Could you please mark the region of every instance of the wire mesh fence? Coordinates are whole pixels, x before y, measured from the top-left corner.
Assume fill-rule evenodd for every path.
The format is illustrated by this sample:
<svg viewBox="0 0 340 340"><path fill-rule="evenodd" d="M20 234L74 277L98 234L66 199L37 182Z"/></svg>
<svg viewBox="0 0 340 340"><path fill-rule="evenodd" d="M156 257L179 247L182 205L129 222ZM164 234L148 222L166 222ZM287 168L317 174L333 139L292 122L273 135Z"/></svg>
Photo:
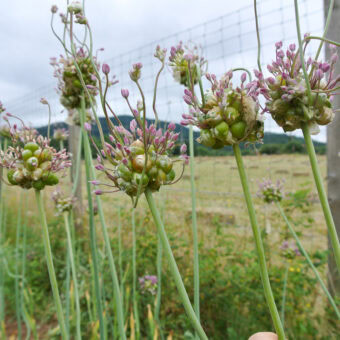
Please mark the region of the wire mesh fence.
<svg viewBox="0 0 340 340"><path fill-rule="evenodd" d="M208 60L208 71L220 76L231 68L242 67L252 70L257 67L257 43L255 27L254 11L252 6L248 6L237 11L226 14L183 31L173 34L122 54L117 55L106 61L119 81L111 90L108 96L108 101L118 115L129 114L129 110L122 98L120 92L120 88L129 88L131 102L136 103L139 98L139 93L129 78L128 72L133 63L139 62L143 63L141 83L146 97L147 107L147 117L153 118L151 109L155 78L160 66L159 61L153 57L154 52L157 45L170 49L180 41L193 43L200 46L204 57ZM261 62L265 71L266 65L275 58L275 42L282 40L285 47L292 42L296 42L296 32L294 8L294 2L289 0L259 0L258 5L258 11L261 42ZM234 183L238 178L235 165L232 160L224 161L202 162L198 160L196 168L199 204L206 206L212 204L219 204L217 200L211 201L211 195L219 195L223 206L223 196L241 196L240 187ZM53 109L52 122L64 121L67 114L59 103L59 98L56 92L56 79L50 83L23 96L5 104L8 111L21 117L37 126L47 124L48 117L46 109L39 101L41 97L45 97L50 103ZM182 114L188 109L182 99L183 87L174 81L170 72L167 68L160 77L157 95L157 111L161 120L179 122ZM301 176L300 183L308 173L298 166L291 165L286 170L279 166L273 168L272 164L273 160L263 156L261 163L256 169L254 164L248 167L250 177L253 178L253 192L256 192L256 182L266 174L284 176L292 189L297 183L292 179L296 176ZM323 28L323 0L303 0L299 1L302 32L308 32L313 35L320 34ZM178 187L166 189L176 195L180 193L189 196L190 189L189 182L184 180ZM265 121L265 131L282 132L268 116ZM319 43L312 40L306 54L314 55ZM228 185L218 186L222 179L219 174L227 178ZM325 129L319 134L319 139L325 139ZM268 170L258 170L259 166Z"/></svg>

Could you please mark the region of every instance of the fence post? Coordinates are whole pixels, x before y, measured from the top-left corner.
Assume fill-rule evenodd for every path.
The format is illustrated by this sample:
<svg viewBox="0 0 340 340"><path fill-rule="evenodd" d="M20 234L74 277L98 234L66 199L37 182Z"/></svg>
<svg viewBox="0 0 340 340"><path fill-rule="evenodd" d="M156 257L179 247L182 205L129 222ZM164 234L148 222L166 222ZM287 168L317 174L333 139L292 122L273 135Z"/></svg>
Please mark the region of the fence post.
<svg viewBox="0 0 340 340"><path fill-rule="evenodd" d="M331 209L338 234L340 236L340 140L339 136L340 126L340 114L336 112L334 120L327 128L327 157L328 191L328 197ZM332 247L329 240L328 245L330 252L328 259L329 275L329 288L333 295L340 295L340 275L338 272L332 252ZM338 1L335 1L333 13L327 36L331 40L339 41L340 31L340 5ZM335 96L333 103L333 108L336 109L340 108L340 96ZM324 7L325 17L327 16L330 0L324 0ZM326 46L326 60L329 60L330 56L330 50ZM340 63L337 63L335 74L340 74Z"/></svg>

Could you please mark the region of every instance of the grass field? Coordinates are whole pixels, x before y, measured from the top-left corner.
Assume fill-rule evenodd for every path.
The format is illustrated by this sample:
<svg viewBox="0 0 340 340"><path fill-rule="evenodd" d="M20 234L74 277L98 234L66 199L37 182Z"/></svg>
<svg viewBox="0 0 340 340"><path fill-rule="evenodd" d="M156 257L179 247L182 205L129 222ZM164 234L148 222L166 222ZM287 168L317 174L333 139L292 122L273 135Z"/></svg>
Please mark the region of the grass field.
<svg viewBox="0 0 340 340"><path fill-rule="evenodd" d="M232 290L232 297L240 303L238 311L241 318L251 313L251 301L248 307L242 306L242 299L254 298L253 293L243 298L241 292L254 290L254 294L260 298L257 308L263 303L260 281L257 275L256 258L244 260L254 248L249 220L245 206L235 161L233 157L222 157L212 158L198 157L196 162L197 205L202 277L202 306L209 305L202 313L203 324L214 339L220 339L216 324L206 323L203 319L214 320L214 307L210 301L214 301L209 294L209 288L214 291L215 296L222 293L217 303L228 304L235 302L223 300L229 298L228 287ZM274 205L266 206L256 195L259 182L265 177L273 180L284 179L286 196L290 198L290 193L302 190L310 190L301 209L294 209L287 205L289 213L296 225L296 230L301 232L301 239L307 250L324 252L327 248L327 233L311 173L307 156L303 155L280 155L276 156L246 156L245 161L260 225L264 231L266 254L272 276L273 291L282 291L282 278L286 264L292 274L292 295L287 299L294 299L295 280L301 282L300 293L305 290L306 299L302 300L302 305L289 307L294 301L287 302L287 323L293 325L306 322L318 327L319 331L301 337L295 333L288 333L292 339L332 339L334 335L334 328L328 329L329 325L326 321L332 317L325 317L326 301L317 285L310 280L311 274L303 266L303 259L291 264L280 257L280 245L287 234L287 230ZM192 279L192 248L190 182L188 169L186 169L182 180L173 186L163 188L155 197L163 213L165 224L186 285L191 293ZM121 276L127 276L125 290L129 295L129 288L131 236L131 203L127 197L121 193L102 196L106 220L111 234L113 252L117 255L117 235L118 207L122 213L123 269ZM157 238L154 225L144 207L146 203L143 197L137 210L137 245L138 273L141 277L145 273L154 274L156 253ZM176 301L176 293L167 271L163 269L164 295L161 310L161 317L172 321L176 315L181 317L173 324L166 324L165 329L171 334L171 330L176 329L172 339L184 339L177 329L184 331L187 326L182 308ZM61 220L55 217L53 203L48 197L51 193L50 189L44 191L47 213L57 261L64 261L65 252L56 239L64 239L63 229ZM10 208L11 216L6 225L9 247L15 243L15 212L20 193L12 188L6 188L6 204ZM28 194L28 223L29 229L28 248L31 242L39 242L39 225L34 198L34 194L31 190ZM55 323L55 318L51 317L35 321L41 326L41 339L55 338L47 333ZM248 332L255 331L264 324L270 324L269 317L264 306L261 310L261 323L253 325ZM228 334L228 339L246 339L245 334L231 327ZM8 319L7 330L13 329L14 339L16 331L14 315ZM248 268L253 268L253 274L256 278L249 281L248 275L242 268L242 262ZM324 179L326 175L326 158L320 155L319 159ZM8 280L8 304L14 303L11 288L12 281ZM222 271L220 279L212 280L210 270ZM146 316L146 305L154 302L142 300L141 314ZM82 236L85 248L89 248L86 239L87 229L78 233ZM238 288L235 290L233 278L239 274ZM319 267L325 279L326 266L324 263ZM224 282L223 271L230 269L228 279ZM40 309L35 305L36 317L42 314ZM100 231L98 226L99 244L102 244ZM32 254L38 251L36 245L32 247ZM65 273L61 272L58 277L64 280ZM104 255L102 270L106 271ZM34 261L34 257L31 253L29 261ZM64 182L63 189L67 192L67 186ZM316 320L308 320L311 316L315 316ZM38 284L35 280L29 284ZM37 298L34 304L40 303ZM38 261L42 265L41 257Z"/></svg>

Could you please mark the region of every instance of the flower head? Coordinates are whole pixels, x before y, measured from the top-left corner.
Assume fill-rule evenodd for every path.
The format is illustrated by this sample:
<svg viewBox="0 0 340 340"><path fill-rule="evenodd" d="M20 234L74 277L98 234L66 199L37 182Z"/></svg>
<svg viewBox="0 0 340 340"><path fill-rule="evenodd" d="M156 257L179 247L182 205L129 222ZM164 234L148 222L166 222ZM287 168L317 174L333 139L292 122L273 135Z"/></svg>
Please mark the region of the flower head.
<svg viewBox="0 0 340 340"><path fill-rule="evenodd" d="M263 179L263 182L259 183L259 190L257 194L259 197L263 199L265 203L279 202L282 200L283 196L283 187L284 181L276 180L278 181L274 184L270 179Z"/></svg>
<svg viewBox="0 0 340 340"><path fill-rule="evenodd" d="M58 141L66 141L69 135L69 133L67 129L63 128L56 128L58 129L54 129L54 131L53 138Z"/></svg>
<svg viewBox="0 0 340 340"><path fill-rule="evenodd" d="M195 85L198 81L198 77L197 68L199 68L201 74L204 74L206 70L207 62L201 55L199 47L195 45L185 45L181 42L176 46L171 47L169 61L169 65L172 71L174 79L184 86L189 87L188 70L190 64L190 71L192 80Z"/></svg>
<svg viewBox="0 0 340 340"><path fill-rule="evenodd" d="M335 63L338 57L335 50L329 63L309 59L304 61L306 66L312 91L311 98L308 97L307 87L300 60L299 54L295 53L296 45L291 43L285 53L282 49L282 43L276 43L276 60L266 67L272 76L266 79L257 77L251 84L255 91L264 96L266 101L264 112L269 112L278 125L282 127L285 131L292 131L301 128L303 123L307 123L316 134L319 130L318 125L326 125L333 120L334 113L331 107L331 98L338 82L340 81L340 77L334 74ZM309 40L306 35L304 42L306 45Z"/></svg>
<svg viewBox="0 0 340 340"><path fill-rule="evenodd" d="M157 276L153 275L146 275L144 276L139 278L139 282L140 288L143 294L148 293L152 294L150 295L155 295L157 290L158 279Z"/></svg>
<svg viewBox="0 0 340 340"><path fill-rule="evenodd" d="M52 193L52 200L54 201L56 210L57 210L57 215L60 215L65 212L70 211L71 211L73 206L75 202L75 197L67 196L62 193L63 192L58 189Z"/></svg>
<svg viewBox="0 0 340 340"><path fill-rule="evenodd" d="M4 151L0 151L0 167L8 169L7 176L8 182L13 185L17 185L23 188L28 189L33 188L37 190L41 190L46 186L56 185L59 181L57 173L66 168L72 166L69 160L69 156L65 150L57 151L49 145L49 140L40 135L37 135L36 130L28 128L24 125L20 130L14 125L9 125L9 129L11 141L11 145Z"/></svg>
<svg viewBox="0 0 340 340"><path fill-rule="evenodd" d="M58 60L55 58L51 58L50 63L54 68L54 75L58 80L58 91L60 94L60 101L63 106L69 110L80 108L81 102L81 97L83 92L83 88L76 69L75 62L72 58L66 58L62 56ZM87 86L88 91L93 101L98 92L97 87L97 79L94 75L95 69L99 70L99 65L94 56L94 66L87 52L80 48L77 53L76 61L81 71L83 80ZM86 108L90 108L90 98L85 94L85 104Z"/></svg>
<svg viewBox="0 0 340 340"><path fill-rule="evenodd" d="M184 114L182 124L187 125L191 124L200 127L200 136L198 140L203 145L217 149L222 148L226 145L231 145L244 141L254 143L262 140L263 136L263 122L258 113L258 107L257 96L248 85L244 86L244 76L239 87L234 88L231 81L233 74L229 71L223 75L221 79L217 80L215 74L206 74L206 78L211 82L211 88L205 94L205 104L201 106L198 105L197 100L189 90L184 90L184 100L190 107L190 114Z"/></svg>
<svg viewBox="0 0 340 340"><path fill-rule="evenodd" d="M281 245L280 248L282 252L282 256L288 259L293 259L297 256L300 256L301 254L299 249L295 242L289 242L288 240L284 240Z"/></svg>

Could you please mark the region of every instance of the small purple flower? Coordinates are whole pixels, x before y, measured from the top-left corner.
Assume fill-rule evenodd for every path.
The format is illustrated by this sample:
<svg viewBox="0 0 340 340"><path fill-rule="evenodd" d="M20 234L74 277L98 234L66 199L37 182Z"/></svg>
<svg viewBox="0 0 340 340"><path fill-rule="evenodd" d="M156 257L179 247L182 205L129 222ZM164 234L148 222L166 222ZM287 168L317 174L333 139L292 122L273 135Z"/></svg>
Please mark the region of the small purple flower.
<svg viewBox="0 0 340 340"><path fill-rule="evenodd" d="M187 145L186 144L182 144L180 149L180 153L183 154L185 154L187 150Z"/></svg>
<svg viewBox="0 0 340 340"><path fill-rule="evenodd" d="M84 129L89 132L90 132L92 128L90 123L86 122L84 124Z"/></svg>
<svg viewBox="0 0 340 340"><path fill-rule="evenodd" d="M110 72L110 68L108 64L104 63L103 62L102 68L102 72L106 75L108 75Z"/></svg>
<svg viewBox="0 0 340 340"><path fill-rule="evenodd" d="M129 90L127 89L121 89L121 94L126 100L129 96Z"/></svg>

